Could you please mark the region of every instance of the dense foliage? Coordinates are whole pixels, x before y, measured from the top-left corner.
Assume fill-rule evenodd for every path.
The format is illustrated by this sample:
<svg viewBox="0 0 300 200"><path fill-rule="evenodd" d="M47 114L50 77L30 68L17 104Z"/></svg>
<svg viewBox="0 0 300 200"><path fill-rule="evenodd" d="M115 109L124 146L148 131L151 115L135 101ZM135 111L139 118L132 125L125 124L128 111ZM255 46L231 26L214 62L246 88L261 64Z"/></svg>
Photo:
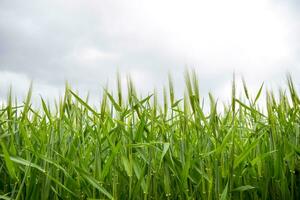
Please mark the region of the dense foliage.
<svg viewBox="0 0 300 200"><path fill-rule="evenodd" d="M156 93L142 98L137 96L131 80L129 78L126 99L123 95L119 78L118 83L117 96L105 89L99 108L89 105L88 101L75 93L67 86L64 97L51 107L41 98L41 109L35 109L31 102L31 88L23 104L16 104L9 93L6 104L1 107L0 115L0 199L206 199L300 199L300 100L290 77L287 81L288 91L278 91L278 97L271 92L266 91L266 108L264 112L257 101L262 97L263 85L252 98L244 84L244 97L238 99L235 94L235 83L233 82L231 103L223 106L223 110L217 111L217 104L212 95L209 96L210 112L203 112L202 99L199 94L198 81L195 75L186 73L186 93L182 99L175 99L173 84L170 78L168 90L165 90L163 102L157 101Z"/></svg>

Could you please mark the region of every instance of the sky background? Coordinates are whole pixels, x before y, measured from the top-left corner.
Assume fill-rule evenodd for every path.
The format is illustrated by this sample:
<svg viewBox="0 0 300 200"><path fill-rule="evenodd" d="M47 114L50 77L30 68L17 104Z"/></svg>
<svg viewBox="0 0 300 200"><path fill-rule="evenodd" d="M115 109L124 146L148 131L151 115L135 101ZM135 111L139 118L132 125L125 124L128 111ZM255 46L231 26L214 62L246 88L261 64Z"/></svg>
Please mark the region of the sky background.
<svg viewBox="0 0 300 200"><path fill-rule="evenodd" d="M250 89L253 93L258 90L261 83L265 82L268 88L284 87L286 73L290 73L294 79L296 86L300 85L300 3L296 0L251 0L247 1L235 0L211 0L207 1L185 0L153 0L149 1L135 0L63 0L28 0L24 1L0 0L0 101L5 101L9 86L12 85L14 93L21 98L26 94L30 81L33 81L34 95L51 99L63 93L65 82L69 82L75 90L84 95L89 91L94 101L99 100L102 89L107 83L113 89L117 70L119 70L125 85L126 75L130 74L138 90L144 94L151 93L155 87L159 92L166 84L169 71L174 79L177 96L181 96L184 89L184 72L185 68L195 69L199 77L201 93L205 96L210 91L216 96L223 100L230 96L230 85L234 71L239 79L243 75Z"/></svg>

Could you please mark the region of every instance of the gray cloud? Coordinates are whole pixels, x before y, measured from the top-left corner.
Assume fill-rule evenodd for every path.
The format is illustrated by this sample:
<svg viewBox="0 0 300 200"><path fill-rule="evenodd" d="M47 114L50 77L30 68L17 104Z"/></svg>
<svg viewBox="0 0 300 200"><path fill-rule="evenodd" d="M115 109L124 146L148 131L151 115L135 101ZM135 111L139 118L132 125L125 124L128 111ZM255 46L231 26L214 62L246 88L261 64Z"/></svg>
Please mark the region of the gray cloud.
<svg viewBox="0 0 300 200"><path fill-rule="evenodd" d="M299 80L299 57L300 47L297 35L300 31L298 19L299 6L296 1L291 1L280 8L281 0L274 4L268 1L249 3L250 8L257 12L262 19L256 19L254 15L243 14L245 7L236 1L229 1L238 8L229 11L232 15L221 12L224 16L217 16L218 4L203 5L208 8L215 9L204 15L200 15L202 4L192 1L185 3L178 1L171 1L166 3L137 1L124 2L120 1L57 1L16 1L2 0L0 6L0 78L15 85L23 84L17 82L21 76L29 80L34 80L35 85L45 85L36 89L45 95L54 94L55 88L60 91L67 79L78 90L97 92L106 82L113 79L118 68L123 74L130 73L137 83L137 87L144 91L148 91L155 87L161 89L162 85L167 83L167 74L170 70L176 81L176 86L181 93L183 89L183 72L186 65L197 70L201 83L201 89L205 92L212 89L218 95L228 83L234 71L245 76L254 88L258 85L257 80L280 82L286 71L290 71ZM267 31L280 30L281 26L288 30L268 35ZM252 31L253 35L248 35L247 31ZM264 21L260 24L246 24L259 22ZM273 24L277 19L279 24ZM237 18L239 13L242 19ZM233 20L230 24L227 20ZM226 28L223 24L230 26ZM207 20L200 17L207 17Z"/></svg>

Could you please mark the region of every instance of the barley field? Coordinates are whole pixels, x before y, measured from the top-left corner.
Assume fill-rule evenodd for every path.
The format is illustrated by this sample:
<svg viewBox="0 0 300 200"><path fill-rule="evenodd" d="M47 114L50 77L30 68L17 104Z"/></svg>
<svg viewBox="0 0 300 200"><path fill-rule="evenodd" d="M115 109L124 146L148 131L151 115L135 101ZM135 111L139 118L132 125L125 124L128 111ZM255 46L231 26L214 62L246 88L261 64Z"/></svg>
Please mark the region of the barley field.
<svg viewBox="0 0 300 200"><path fill-rule="evenodd" d="M210 200L241 199L300 199L300 99L291 77L287 77L287 90L266 91L263 84L255 94L249 94L245 81L243 84L243 97L237 97L235 80L232 84L231 101L227 104L218 101L209 93L209 112L204 111L202 101L199 91L197 75L187 72L185 76L186 84L186 91L179 99L175 98L177 94L170 77L161 102L155 92L141 98L132 81L128 78L126 91L121 88L120 77L115 90L103 89L103 96L98 105L91 105L86 98L73 91L70 86L66 85L64 96L56 102L49 103L47 99L40 98L40 107L33 106L31 98L31 88L23 102L16 102L14 97L8 92L6 103L0 107L0 199L121 199L206 199ZM259 102L260 98L265 98L263 106Z"/></svg>

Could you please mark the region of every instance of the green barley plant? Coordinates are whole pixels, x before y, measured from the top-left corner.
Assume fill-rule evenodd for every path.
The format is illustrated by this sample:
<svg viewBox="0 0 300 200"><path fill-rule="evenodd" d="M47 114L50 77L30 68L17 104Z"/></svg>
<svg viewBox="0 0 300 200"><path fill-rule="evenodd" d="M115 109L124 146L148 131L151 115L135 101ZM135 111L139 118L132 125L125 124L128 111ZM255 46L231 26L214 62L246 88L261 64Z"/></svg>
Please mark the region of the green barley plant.
<svg viewBox="0 0 300 200"><path fill-rule="evenodd" d="M231 102L224 105L222 111L213 96L209 94L209 112L203 111L203 98L200 96L197 75L187 72L185 76L186 84L186 91L181 99L176 99L172 80L169 76L169 85L164 91L161 103L155 91L150 96L139 97L132 81L128 78L126 96L122 89L119 75L117 82L117 91L114 96L111 90L105 89L99 106L95 107L89 104L86 98L79 96L67 84L63 98L51 106L42 97L40 109L33 107L31 99L31 87L23 103L14 102L11 90L8 94L6 103L0 108L0 199L51 199L55 200L66 199L204 199L212 200L239 199L300 199L300 100L291 77L287 77L287 91L280 90L278 96L272 91L266 91L266 106L258 104L258 100L262 98L263 84L253 97L243 80L244 97L237 99L234 79L232 86Z"/></svg>

